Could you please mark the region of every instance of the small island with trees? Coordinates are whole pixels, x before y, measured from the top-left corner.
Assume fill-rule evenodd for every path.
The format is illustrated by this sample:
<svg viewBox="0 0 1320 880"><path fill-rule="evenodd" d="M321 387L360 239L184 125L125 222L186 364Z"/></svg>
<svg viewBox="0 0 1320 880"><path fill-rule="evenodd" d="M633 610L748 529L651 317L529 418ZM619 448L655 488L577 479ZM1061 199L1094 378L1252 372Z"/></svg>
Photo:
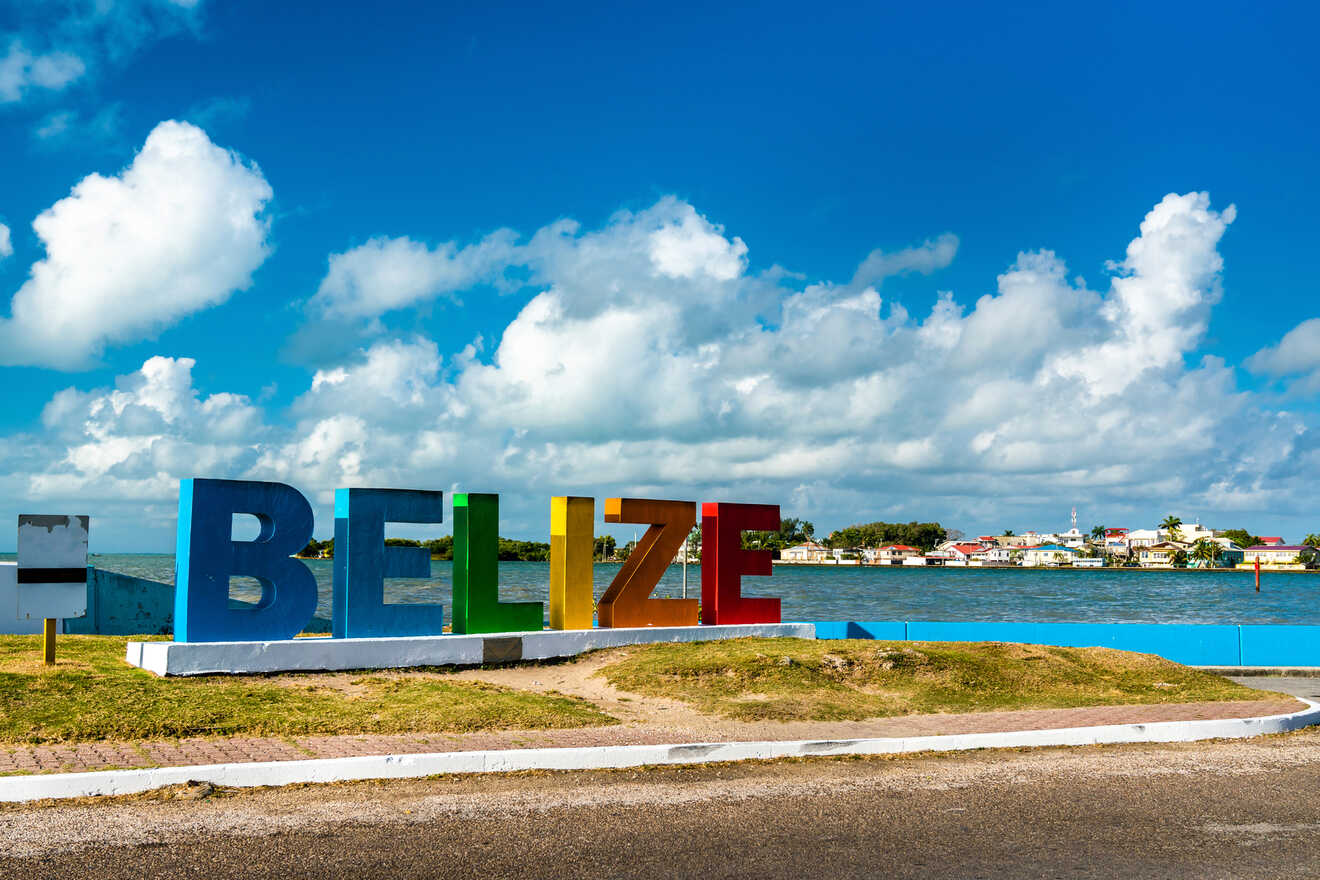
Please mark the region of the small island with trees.
<svg viewBox="0 0 1320 880"><path fill-rule="evenodd" d="M518 540L500 537L498 541L498 557L500 561L517 561L548 562L550 554L550 543ZM453 536L444 536L437 539L423 541L399 538L386 538L385 546L394 546L424 548L429 551L432 560L447 561L453 558ZM594 561L620 561L626 558L633 542L621 548L617 545L614 537L606 535L595 537ZM334 559L334 538L323 541L312 539L296 557L304 559Z"/></svg>

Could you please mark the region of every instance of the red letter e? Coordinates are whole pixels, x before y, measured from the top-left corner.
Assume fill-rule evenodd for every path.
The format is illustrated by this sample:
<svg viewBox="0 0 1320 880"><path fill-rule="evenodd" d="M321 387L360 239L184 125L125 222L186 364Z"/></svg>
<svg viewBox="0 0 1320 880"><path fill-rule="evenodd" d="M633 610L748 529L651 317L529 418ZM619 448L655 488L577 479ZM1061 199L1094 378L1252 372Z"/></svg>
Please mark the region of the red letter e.
<svg viewBox="0 0 1320 880"><path fill-rule="evenodd" d="M773 505L722 503L702 503L702 600L701 623L706 624L780 623L780 600L776 598L744 598L741 593L741 575L768 576L772 574L771 552L767 551L750 551L741 549L741 533L746 530L777 531L780 527L779 506Z"/></svg>

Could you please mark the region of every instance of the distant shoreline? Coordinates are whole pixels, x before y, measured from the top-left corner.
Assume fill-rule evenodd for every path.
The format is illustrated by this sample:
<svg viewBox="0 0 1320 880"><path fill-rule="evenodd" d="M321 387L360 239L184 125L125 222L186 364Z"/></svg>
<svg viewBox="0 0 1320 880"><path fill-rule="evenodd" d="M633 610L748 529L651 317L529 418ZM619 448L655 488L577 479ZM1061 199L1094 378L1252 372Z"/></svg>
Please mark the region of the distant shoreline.
<svg viewBox="0 0 1320 880"><path fill-rule="evenodd" d="M923 572L934 570L985 571L991 570L1038 571L1159 573L1168 572L1214 574L1237 573L1245 575L1254 575L1254 569L1224 568L1176 568L1109 566L1094 567L993 565L987 566L960 566L926 565L917 566L868 564L842 564L830 562L786 562L774 559L774 564L794 568L833 568L896 570ZM1320 570L1274 569L1262 566L1261 574L1320 574Z"/></svg>

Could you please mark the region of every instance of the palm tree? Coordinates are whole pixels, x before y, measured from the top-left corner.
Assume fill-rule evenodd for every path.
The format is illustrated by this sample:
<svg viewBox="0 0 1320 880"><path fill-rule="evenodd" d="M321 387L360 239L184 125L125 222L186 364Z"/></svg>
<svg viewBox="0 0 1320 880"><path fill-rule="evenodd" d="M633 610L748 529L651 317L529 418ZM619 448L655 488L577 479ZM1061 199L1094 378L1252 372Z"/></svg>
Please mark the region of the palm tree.
<svg viewBox="0 0 1320 880"><path fill-rule="evenodd" d="M1015 535L1014 531L1010 529L1006 529L1001 534L1006 537L1011 537Z"/></svg>
<svg viewBox="0 0 1320 880"><path fill-rule="evenodd" d="M1217 562L1222 555L1222 547L1214 541L1202 538L1194 544L1190 554L1191 558L1203 564L1203 567L1209 567L1212 563Z"/></svg>
<svg viewBox="0 0 1320 880"><path fill-rule="evenodd" d="M1178 540L1182 537L1179 528L1183 521L1178 517L1174 515L1168 515L1160 524L1159 528L1168 531L1170 540Z"/></svg>
<svg viewBox="0 0 1320 880"><path fill-rule="evenodd" d="M1092 527L1090 534L1093 541L1100 541L1104 540L1106 528L1102 525L1097 525Z"/></svg>
<svg viewBox="0 0 1320 880"><path fill-rule="evenodd" d="M1305 545L1313 547L1320 547L1320 535L1314 534L1308 534L1302 543Z"/></svg>

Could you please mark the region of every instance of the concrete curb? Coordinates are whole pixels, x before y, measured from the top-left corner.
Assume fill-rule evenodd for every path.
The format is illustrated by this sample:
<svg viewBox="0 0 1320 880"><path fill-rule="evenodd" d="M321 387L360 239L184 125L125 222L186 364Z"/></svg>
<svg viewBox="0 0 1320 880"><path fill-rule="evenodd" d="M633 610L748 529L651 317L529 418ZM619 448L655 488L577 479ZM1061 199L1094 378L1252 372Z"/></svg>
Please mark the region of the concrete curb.
<svg viewBox="0 0 1320 880"><path fill-rule="evenodd" d="M1320 667L1312 666L1194 666L1197 670L1228 677L1301 677L1305 678L1320 677Z"/></svg>
<svg viewBox="0 0 1320 880"><path fill-rule="evenodd" d="M249 787L511 771L615 769L645 765L674 765L794 757L894 754L912 752L1156 742L1184 742L1209 739L1242 738L1290 731L1320 723L1320 703L1299 698L1308 708L1289 714L1239 719L1210 719L992 733L842 740L808 740L497 750L225 764L0 777L0 802L131 794L192 781L205 781L220 786Z"/></svg>

